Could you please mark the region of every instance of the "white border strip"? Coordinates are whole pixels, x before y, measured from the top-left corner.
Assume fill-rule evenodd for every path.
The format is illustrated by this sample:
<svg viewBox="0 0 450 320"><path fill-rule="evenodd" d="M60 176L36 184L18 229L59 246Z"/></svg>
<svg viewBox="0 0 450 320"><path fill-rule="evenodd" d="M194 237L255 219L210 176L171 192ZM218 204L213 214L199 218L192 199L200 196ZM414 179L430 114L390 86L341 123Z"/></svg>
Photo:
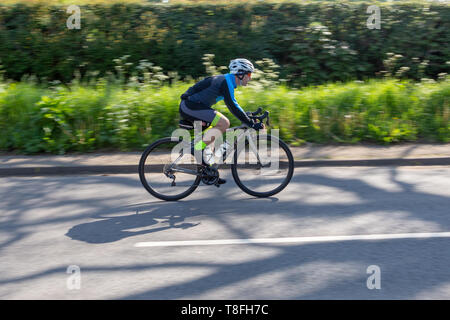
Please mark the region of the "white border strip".
<svg viewBox="0 0 450 320"><path fill-rule="evenodd" d="M412 233L390 234L355 235L341 236L290 237L283 238L237 239L211 240L176 241L165 241L143 242L136 243L134 247L158 247L181 246L197 246L220 245L251 244L255 244L270 243L274 244L279 243L301 243L324 242L333 242L359 240L379 240L402 239L429 238L450 238L450 232L436 232L432 233Z"/></svg>

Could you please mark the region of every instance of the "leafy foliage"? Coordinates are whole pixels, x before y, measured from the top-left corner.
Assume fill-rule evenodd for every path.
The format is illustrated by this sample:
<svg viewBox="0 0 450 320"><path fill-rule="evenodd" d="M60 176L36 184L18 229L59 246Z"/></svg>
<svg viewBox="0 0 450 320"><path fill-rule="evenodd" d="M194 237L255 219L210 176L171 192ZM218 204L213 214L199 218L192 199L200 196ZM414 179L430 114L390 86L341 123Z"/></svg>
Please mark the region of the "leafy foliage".
<svg viewBox="0 0 450 320"><path fill-rule="evenodd" d="M364 80L390 72L384 62L389 59L388 53L401 56L392 67L398 77L419 80L423 78L437 79L441 73L450 73L450 46L450 7L444 3L424 1L404 1L380 2L381 18L381 29L369 29L367 8L373 2L327 1L244 1L221 2L184 0L166 4L158 3L97 3L81 5L81 29L69 30L66 25L69 14L66 6L49 6L41 2L0 6L0 56L6 77L18 81L25 75L35 75L40 82L57 80L67 84L77 77L82 80L105 76L109 73L118 73L115 58L127 56L127 62L136 68L143 60L161 67L165 74L176 72L181 79L202 77L213 70L204 69L204 54L213 54L214 65L227 66L231 58L244 57L256 61L270 59L279 66L278 77L287 80L288 85L301 86L337 81ZM133 76L124 70L124 77Z"/></svg>

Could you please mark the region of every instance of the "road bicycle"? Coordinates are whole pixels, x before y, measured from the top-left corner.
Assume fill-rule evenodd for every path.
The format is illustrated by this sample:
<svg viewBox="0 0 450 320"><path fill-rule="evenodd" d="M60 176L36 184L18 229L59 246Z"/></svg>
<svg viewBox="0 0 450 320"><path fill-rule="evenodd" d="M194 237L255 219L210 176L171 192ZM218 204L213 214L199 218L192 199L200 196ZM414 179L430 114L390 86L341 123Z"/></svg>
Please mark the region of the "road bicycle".
<svg viewBox="0 0 450 320"><path fill-rule="evenodd" d="M179 124L180 128L187 129L188 136L181 137L175 135L157 140L146 148L142 154L138 167L140 180L142 184L148 192L157 198L168 201L175 201L187 197L197 189L201 183L208 186L213 185L219 187L219 169L231 168L233 178L237 185L246 193L256 197L269 197L281 192L289 183L294 173L294 159L288 145L275 135L269 134L264 130L256 131L245 125L229 128L226 133L227 138L232 135L232 141L226 141L228 148L223 148L224 144L217 149L223 152L215 155L216 164L206 164L192 154L191 145L196 142L192 138L192 131L195 126L193 119L181 119ZM246 112L253 121L262 122L269 126L269 112L265 111L261 116L262 108L254 112ZM203 134L210 123L203 123Z"/></svg>

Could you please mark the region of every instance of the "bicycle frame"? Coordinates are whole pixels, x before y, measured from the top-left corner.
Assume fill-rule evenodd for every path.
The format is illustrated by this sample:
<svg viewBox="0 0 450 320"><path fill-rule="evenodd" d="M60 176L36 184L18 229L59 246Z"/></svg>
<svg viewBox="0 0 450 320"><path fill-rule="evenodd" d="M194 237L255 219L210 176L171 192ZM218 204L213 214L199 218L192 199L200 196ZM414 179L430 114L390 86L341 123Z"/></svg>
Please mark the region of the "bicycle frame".
<svg viewBox="0 0 450 320"><path fill-rule="evenodd" d="M242 125L240 126L234 127L227 129L227 132L234 132L237 130L242 129L243 131L238 134L236 138L237 144L238 146L243 145L242 143L246 141L244 140L248 138L250 150L255 154L258 164L262 167L270 166L271 163L263 164L259 155L257 147L251 136L252 133L246 125ZM177 167L177 164L184 155L184 151L188 145L185 145L177 159L170 164L167 171L176 172L180 172L193 175L199 175L200 173L194 170L187 169L185 168L181 168ZM233 152L226 152L223 158L224 163ZM190 142L189 147L190 149Z"/></svg>

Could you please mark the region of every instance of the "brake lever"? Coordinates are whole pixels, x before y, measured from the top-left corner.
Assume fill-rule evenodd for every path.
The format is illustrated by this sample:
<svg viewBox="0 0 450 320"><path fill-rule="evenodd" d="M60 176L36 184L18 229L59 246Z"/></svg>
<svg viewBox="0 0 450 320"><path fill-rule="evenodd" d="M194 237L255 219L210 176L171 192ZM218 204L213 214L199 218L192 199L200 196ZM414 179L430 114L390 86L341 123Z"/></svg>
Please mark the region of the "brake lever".
<svg viewBox="0 0 450 320"><path fill-rule="evenodd" d="M267 111L265 111L263 115L260 118L261 123L264 119L266 119L266 123L269 127L270 125L269 116L269 112Z"/></svg>

